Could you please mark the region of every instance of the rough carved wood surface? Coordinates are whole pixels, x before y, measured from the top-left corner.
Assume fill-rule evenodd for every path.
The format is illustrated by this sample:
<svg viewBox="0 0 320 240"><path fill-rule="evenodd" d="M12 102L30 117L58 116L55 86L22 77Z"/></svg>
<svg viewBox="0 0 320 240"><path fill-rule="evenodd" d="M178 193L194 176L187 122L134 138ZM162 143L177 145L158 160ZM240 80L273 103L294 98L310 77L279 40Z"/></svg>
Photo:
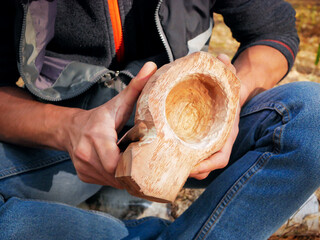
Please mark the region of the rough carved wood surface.
<svg viewBox="0 0 320 240"><path fill-rule="evenodd" d="M222 148L227 138L233 124L239 100L240 83L236 76L221 62L208 53L197 52L162 67L153 75L143 90L137 104L134 129L128 134L132 142L124 152L118 166L116 173L116 178L125 185L129 193L136 196L159 202L172 202L175 198L187 179L192 168L198 163Z"/></svg>

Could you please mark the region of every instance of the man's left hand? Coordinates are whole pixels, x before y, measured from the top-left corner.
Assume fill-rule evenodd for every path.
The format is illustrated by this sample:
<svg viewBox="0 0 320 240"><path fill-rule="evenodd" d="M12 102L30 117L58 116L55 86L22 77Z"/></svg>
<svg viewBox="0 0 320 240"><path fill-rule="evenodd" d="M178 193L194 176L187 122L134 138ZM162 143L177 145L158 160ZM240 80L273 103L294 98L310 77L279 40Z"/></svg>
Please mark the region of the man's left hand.
<svg viewBox="0 0 320 240"><path fill-rule="evenodd" d="M227 140L225 144L222 149L215 153L211 156L197 164L191 172L189 177L195 178L199 180L205 179L209 175L211 171L218 169L224 168L228 164L232 149L234 143L238 134L239 128L238 129L240 110L240 105L239 103L233 127ZM234 73L236 73L236 68L232 65L228 56L223 54L219 54L217 58L221 61Z"/></svg>

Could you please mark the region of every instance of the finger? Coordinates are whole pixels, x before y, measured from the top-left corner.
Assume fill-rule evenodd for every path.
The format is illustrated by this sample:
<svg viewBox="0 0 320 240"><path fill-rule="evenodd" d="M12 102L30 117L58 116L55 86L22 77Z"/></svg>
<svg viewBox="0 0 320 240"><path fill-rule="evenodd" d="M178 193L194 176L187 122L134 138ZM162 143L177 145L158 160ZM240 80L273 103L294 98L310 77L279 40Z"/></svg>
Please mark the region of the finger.
<svg viewBox="0 0 320 240"><path fill-rule="evenodd" d="M199 163L193 168L192 173L203 173L214 170L223 168L227 166L231 154L232 148L235 138L235 136L229 136L229 137L226 142L222 149L211 156L204 160Z"/></svg>
<svg viewBox="0 0 320 240"><path fill-rule="evenodd" d="M93 146L95 147L98 161L99 167L99 168L102 172L103 175L108 182L107 183L112 186L123 190L123 186L114 178L115 174L116 168L120 159L120 149L119 149L115 139L112 137L108 138L110 139L106 138L104 140L100 139L95 139L97 140L93 142Z"/></svg>
<svg viewBox="0 0 320 240"><path fill-rule="evenodd" d="M102 176L97 174L94 176L87 175L83 173L77 172L78 178L82 181L87 183L101 185L105 185L105 180Z"/></svg>
<svg viewBox="0 0 320 240"><path fill-rule="evenodd" d="M73 161L78 175L81 180L86 182L103 185L108 185L119 188L123 187L115 180L114 175L114 164L107 164L106 167L102 165L102 161L96 149L100 149L102 145L102 149L109 149L110 143L116 142L116 138L110 137L110 139L106 138L106 142L99 142L102 144L96 143L101 138L96 138L95 141L92 141L92 146L85 146L89 143L86 141L80 141L77 149L73 155ZM109 169L109 172L106 171L106 168ZM113 161L112 157L110 160Z"/></svg>
<svg viewBox="0 0 320 240"><path fill-rule="evenodd" d="M77 164L77 166L76 170L78 178L82 181L88 183L103 185L107 184L106 183L106 179L94 169L93 170L92 166L88 165L85 163L80 163L82 164Z"/></svg>
<svg viewBox="0 0 320 240"><path fill-rule="evenodd" d="M229 160L229 156L227 153L220 151L210 157L202 161L195 166L196 167L192 169L191 174L195 175L196 174L201 174L213 171L214 170L224 168L227 164Z"/></svg>
<svg viewBox="0 0 320 240"><path fill-rule="evenodd" d="M188 177L194 178L198 180L202 180L208 177L209 173L208 171L207 173L197 174L190 174L190 176Z"/></svg>
<svg viewBox="0 0 320 240"><path fill-rule="evenodd" d="M220 54L216 57L225 64L229 70L230 70L235 74L236 74L236 70L235 68L232 64L230 58L225 54Z"/></svg>
<svg viewBox="0 0 320 240"><path fill-rule="evenodd" d="M147 82L157 69L156 63L151 62L147 62L142 68L136 77L132 79L129 85L120 93L113 99L108 103L113 106L112 111L114 115L115 123L115 128L119 131L127 121L131 114L135 104L142 90Z"/></svg>
<svg viewBox="0 0 320 240"><path fill-rule="evenodd" d="M96 149L103 148L104 148L105 145L108 146L108 142L116 142L116 138L110 137L110 139L106 138L106 136L105 135L99 136L99 134L95 133L90 135L91 140L90 141L84 140L80 141L77 146L73 154L73 159L75 159L74 164L76 169L82 173L86 171L87 175L92 172L93 173L88 175L93 175L98 173L103 176L107 174L103 166L102 167L101 161ZM99 139L103 139L103 143L102 140L100 145L96 142L99 142Z"/></svg>
<svg viewBox="0 0 320 240"><path fill-rule="evenodd" d="M142 68L139 72L137 76L131 80L130 84L117 96L121 101L121 103L123 103L130 107L133 107L139 96L142 90L149 79L155 72L157 68L156 64L152 62L147 62Z"/></svg>
<svg viewBox="0 0 320 240"><path fill-rule="evenodd" d="M110 180L107 180L104 178L103 177L99 178L95 176L94 177L83 174L78 175L79 179L84 182L92 184L100 185L105 186L111 186L115 188L122 189L123 189L122 184L121 186L118 182Z"/></svg>
<svg viewBox="0 0 320 240"><path fill-rule="evenodd" d="M199 163L192 169L191 174L198 174L207 172L212 171L216 169L220 169L226 167L227 163L228 164L232 149L234 143L238 134L239 112L240 108L238 108L237 111L236 119L234 123L234 125L229 136L221 150L204 160Z"/></svg>
<svg viewBox="0 0 320 240"><path fill-rule="evenodd" d="M93 167L91 172L93 175L92 177L100 181L99 182L98 184L103 185L107 185L122 189L123 188L121 184L114 178L114 170L112 173L108 173L102 163L103 160L99 160L102 159L97 155L98 156L95 160L95 161L90 162L91 166ZM89 167L88 170L89 172Z"/></svg>
<svg viewBox="0 0 320 240"><path fill-rule="evenodd" d="M109 175L114 175L118 162L120 158L120 150L117 145L116 141L108 140L107 138L103 140L102 139L96 140L93 144L96 150L97 158L100 159L100 162L105 172Z"/></svg>
<svg viewBox="0 0 320 240"><path fill-rule="evenodd" d="M77 165L77 174L80 180L81 180L88 183L102 185L106 185L114 187L121 189L123 189L123 186L115 179L113 175L106 174L106 172L102 172L102 174L96 169L92 167L93 166L87 163L83 162ZM103 170L103 167L99 168Z"/></svg>

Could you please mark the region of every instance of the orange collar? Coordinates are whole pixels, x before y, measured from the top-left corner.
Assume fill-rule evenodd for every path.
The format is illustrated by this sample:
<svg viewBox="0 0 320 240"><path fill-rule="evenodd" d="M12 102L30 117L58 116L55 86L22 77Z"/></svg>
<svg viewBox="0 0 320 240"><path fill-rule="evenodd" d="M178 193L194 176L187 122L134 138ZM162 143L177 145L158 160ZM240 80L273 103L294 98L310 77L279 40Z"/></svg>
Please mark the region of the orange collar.
<svg viewBox="0 0 320 240"><path fill-rule="evenodd" d="M119 8L118 1L116 0L108 0L109 11L112 25L113 30L114 42L115 45L116 55L118 62L121 62L124 58L124 48L123 35L121 21Z"/></svg>

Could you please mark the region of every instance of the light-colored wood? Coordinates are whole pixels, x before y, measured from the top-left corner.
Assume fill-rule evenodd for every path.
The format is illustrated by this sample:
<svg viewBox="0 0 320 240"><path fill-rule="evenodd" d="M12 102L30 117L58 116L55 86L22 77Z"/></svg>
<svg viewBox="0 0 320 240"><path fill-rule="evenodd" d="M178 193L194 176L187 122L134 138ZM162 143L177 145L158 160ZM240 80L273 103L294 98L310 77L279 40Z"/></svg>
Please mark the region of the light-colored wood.
<svg viewBox="0 0 320 240"><path fill-rule="evenodd" d="M239 101L240 80L219 60L208 53L202 52L197 52L175 61L160 68L150 79L143 90L137 103L134 128L128 135L132 142L124 152L117 168L116 177L126 188L130 194L157 202L173 202L186 181L193 167L197 164L222 148L231 130Z"/></svg>

